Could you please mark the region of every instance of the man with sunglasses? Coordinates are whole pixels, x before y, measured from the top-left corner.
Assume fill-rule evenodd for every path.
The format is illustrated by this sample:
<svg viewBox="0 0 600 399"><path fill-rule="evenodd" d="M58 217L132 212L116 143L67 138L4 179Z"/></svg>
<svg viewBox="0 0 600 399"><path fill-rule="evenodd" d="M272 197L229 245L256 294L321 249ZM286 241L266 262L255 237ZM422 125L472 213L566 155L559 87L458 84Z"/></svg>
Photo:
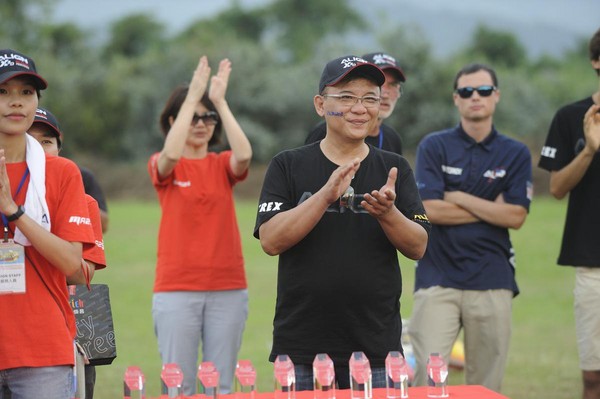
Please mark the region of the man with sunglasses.
<svg viewBox="0 0 600 399"><path fill-rule="evenodd" d="M412 259L420 259L427 245L429 225L419 198L412 170L403 157L365 144L364 139L377 123L381 87L386 77L378 67L357 56L344 56L331 61L324 67L314 104L317 114L326 120L326 137L321 141L282 152L272 160L266 173L260 198L254 234L267 254L279 256L277 298L274 322L273 345L269 360L273 362L278 354L287 354L295 364L297 390L313 390L312 363L317 354L327 352L334 362L336 380L340 389L349 389L349 360L352 352L363 351L370 361L373 372L372 387L385 387L385 359L389 351L401 351L401 335L400 298L402 287L397 251Z"/></svg>
<svg viewBox="0 0 600 399"><path fill-rule="evenodd" d="M600 212L598 206L600 195L600 121L600 85L591 96L565 106L557 111L552 121L545 144L542 150L538 166L550 172L550 193L559 200L569 194L568 207L558 265L574 266L576 271L574 295L576 331L577 335L580 367L583 375L583 398L600 398L600 305L600 247L598 243L597 227L600 223ZM589 53L591 64L596 73L600 78L600 28L589 41Z"/></svg>
<svg viewBox="0 0 600 399"><path fill-rule="evenodd" d="M369 133L365 140L366 143L381 149L393 152L402 155L402 141L400 135L390 126L383 123L384 120L392 115L396 105L402 94L402 85L406 80L404 71L398 66L395 58L388 54L381 52L377 52L364 55L363 59L378 66L385 73L385 82L381 88L378 122ZM305 141L306 145L323 139L326 134L326 125L325 121L320 121L310 132Z"/></svg>
<svg viewBox="0 0 600 399"><path fill-rule="evenodd" d="M426 254L418 263L416 270L414 302L409 330L417 365L415 372L415 381L418 386L427 384L426 359L431 352L440 352L448 362L454 341L463 327L464 331L466 384L482 385L500 392L507 357L511 330L511 300L519 292L515 279L514 254L509 235L509 229L519 229L526 219L532 195L532 170L530 153L525 145L499 133L493 125L493 115L500 98L497 78L493 69L483 64L471 64L462 68L455 77L453 99L460 115L460 124L454 127L427 135L418 145L416 163L416 177L421 198L432 225L431 236Z"/></svg>

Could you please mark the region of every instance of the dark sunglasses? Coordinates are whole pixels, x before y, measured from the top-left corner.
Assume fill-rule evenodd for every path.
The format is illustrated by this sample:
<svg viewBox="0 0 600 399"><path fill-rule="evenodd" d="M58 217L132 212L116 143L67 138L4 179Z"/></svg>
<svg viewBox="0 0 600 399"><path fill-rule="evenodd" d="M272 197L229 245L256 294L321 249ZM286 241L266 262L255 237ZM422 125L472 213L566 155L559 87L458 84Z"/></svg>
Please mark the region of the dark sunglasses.
<svg viewBox="0 0 600 399"><path fill-rule="evenodd" d="M209 111L201 115L194 113L191 123L192 125L196 125L200 119L207 126L212 126L216 125L219 121L219 117L217 113L213 111Z"/></svg>
<svg viewBox="0 0 600 399"><path fill-rule="evenodd" d="M470 86L468 87L458 88L454 91L462 98L465 99L471 97L475 91L482 97L488 97L496 90L496 86L487 85L483 85L485 86L480 86L475 88Z"/></svg>

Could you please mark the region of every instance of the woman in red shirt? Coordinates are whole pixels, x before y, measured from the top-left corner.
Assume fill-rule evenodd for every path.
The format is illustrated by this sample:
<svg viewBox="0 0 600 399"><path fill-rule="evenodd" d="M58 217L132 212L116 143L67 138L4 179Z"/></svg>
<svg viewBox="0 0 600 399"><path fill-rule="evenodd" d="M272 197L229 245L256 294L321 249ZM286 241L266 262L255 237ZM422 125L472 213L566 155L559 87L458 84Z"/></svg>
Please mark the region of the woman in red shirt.
<svg viewBox="0 0 600 399"><path fill-rule="evenodd" d="M233 186L246 178L252 154L251 145L232 113L225 98L232 63L227 58L220 62L218 72L210 80L210 88L206 94L210 73L207 58L202 56L189 86L178 86L170 96L160 117L160 126L166 137L162 151L151 156L148 169L162 209L158 241L158 254L153 301L153 318L163 364L178 363L184 374L184 394L189 395L195 394L198 347L202 342L202 361L212 361L220 373L220 393L229 393L247 314L248 298L240 236L235 213L233 194ZM221 128L225 131L230 150L217 153L209 151L209 146L218 142Z"/></svg>

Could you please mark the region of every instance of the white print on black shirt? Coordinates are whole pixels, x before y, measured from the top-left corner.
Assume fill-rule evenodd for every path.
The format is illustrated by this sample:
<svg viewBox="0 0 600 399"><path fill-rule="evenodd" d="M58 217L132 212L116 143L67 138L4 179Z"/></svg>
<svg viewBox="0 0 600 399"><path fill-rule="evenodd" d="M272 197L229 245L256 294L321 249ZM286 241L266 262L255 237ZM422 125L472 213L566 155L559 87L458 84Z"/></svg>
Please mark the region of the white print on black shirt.
<svg viewBox="0 0 600 399"><path fill-rule="evenodd" d="M281 209L280 208L283 203L281 202L264 202L266 203L261 203L259 206L259 213L265 212L276 211L280 211Z"/></svg>
<svg viewBox="0 0 600 399"><path fill-rule="evenodd" d="M554 159L556 155L557 149L552 147L546 146L542 147L541 156Z"/></svg>

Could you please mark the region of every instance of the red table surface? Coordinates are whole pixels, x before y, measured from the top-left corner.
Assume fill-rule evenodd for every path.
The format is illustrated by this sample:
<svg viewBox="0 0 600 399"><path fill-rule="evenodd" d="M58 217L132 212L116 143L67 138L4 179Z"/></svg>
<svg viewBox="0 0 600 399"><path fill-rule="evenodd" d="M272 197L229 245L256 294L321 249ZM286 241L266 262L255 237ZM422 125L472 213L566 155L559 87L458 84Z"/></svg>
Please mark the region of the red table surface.
<svg viewBox="0 0 600 399"><path fill-rule="evenodd" d="M510 398L478 385L454 385L448 387L449 398L454 399L508 399ZM226 399L274 399L273 392L264 393L258 392L252 398L233 393L219 396L219 398ZM409 387L409 399L427 399L427 387ZM314 399L314 391L300 391L295 393L295 399ZM373 391L373 399L386 399L386 388L375 388ZM336 390L336 399L350 399L350 390ZM205 395L195 395L190 397L187 396L183 399L205 399ZM166 396L161 396L160 399L167 398Z"/></svg>

